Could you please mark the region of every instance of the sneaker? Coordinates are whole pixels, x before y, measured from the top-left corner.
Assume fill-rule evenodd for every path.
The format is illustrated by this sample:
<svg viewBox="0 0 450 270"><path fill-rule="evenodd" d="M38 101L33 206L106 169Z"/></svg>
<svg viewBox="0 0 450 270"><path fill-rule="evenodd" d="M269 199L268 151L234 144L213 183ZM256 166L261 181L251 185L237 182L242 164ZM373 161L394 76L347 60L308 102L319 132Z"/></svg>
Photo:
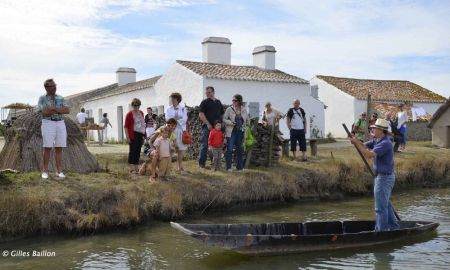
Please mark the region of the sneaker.
<svg viewBox="0 0 450 270"><path fill-rule="evenodd" d="M61 173L57 173L56 176L59 178L65 178L65 176L63 172L59 172Z"/></svg>
<svg viewBox="0 0 450 270"><path fill-rule="evenodd" d="M227 169L227 172L233 172L233 170L231 169Z"/></svg>
<svg viewBox="0 0 450 270"><path fill-rule="evenodd" d="M42 172L41 177L43 179L48 179L49 177L48 173L46 172Z"/></svg>

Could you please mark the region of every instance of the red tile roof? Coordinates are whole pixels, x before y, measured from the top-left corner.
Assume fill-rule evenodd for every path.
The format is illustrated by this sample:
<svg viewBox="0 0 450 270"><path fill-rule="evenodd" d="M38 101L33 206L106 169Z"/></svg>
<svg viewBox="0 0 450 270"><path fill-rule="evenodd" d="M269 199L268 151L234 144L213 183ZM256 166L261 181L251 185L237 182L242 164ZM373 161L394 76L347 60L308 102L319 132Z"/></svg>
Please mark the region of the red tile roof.
<svg viewBox="0 0 450 270"><path fill-rule="evenodd" d="M393 80L382 80L360 79L335 77L331 76L317 75L318 78L334 86L344 92L358 99L367 99L368 92L371 94L372 100L377 101L413 102L438 103L445 102L446 98L440 95L409 81Z"/></svg>
<svg viewBox="0 0 450 270"><path fill-rule="evenodd" d="M307 80L288 74L279 70L267 70L259 68L255 66L249 66L229 65L187 61L177 60L178 63L199 75L204 76L208 78L215 79L235 80L252 81L274 82L291 83L310 84Z"/></svg>

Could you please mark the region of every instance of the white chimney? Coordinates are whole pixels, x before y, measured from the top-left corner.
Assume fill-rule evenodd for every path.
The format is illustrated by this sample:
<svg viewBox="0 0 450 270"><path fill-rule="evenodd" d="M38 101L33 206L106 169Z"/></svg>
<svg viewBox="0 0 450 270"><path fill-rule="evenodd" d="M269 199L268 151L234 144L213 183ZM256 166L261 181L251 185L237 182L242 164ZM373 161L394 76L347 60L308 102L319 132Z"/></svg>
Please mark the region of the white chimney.
<svg viewBox="0 0 450 270"><path fill-rule="evenodd" d="M121 86L127 84L136 82L136 70L133 68L121 67L116 71L116 75L118 86Z"/></svg>
<svg viewBox="0 0 450 270"><path fill-rule="evenodd" d="M262 69L273 70L275 69L275 55L276 51L274 46L268 45L263 45L265 46L261 46L254 48L253 53L253 65L258 67Z"/></svg>
<svg viewBox="0 0 450 270"><path fill-rule="evenodd" d="M210 63L231 65L231 44L232 44L228 38L220 37L208 37L203 40L202 44L202 48L203 62Z"/></svg>

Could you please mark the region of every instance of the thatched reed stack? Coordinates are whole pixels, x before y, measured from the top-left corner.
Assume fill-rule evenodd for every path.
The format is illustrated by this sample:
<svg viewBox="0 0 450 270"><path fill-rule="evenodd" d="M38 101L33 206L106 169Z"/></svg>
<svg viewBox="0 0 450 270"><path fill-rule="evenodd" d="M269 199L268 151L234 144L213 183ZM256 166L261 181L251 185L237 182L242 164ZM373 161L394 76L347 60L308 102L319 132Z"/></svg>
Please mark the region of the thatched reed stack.
<svg viewBox="0 0 450 270"><path fill-rule="evenodd" d="M7 130L5 137L5 144L0 154L0 169L13 169L22 172L41 170L43 154L41 128L41 123L42 117L40 113L28 113L18 117L13 126ZM84 173L95 172L100 170L98 163L94 156L89 152L84 142L83 136L81 131L76 123L68 117L64 117L67 130L67 146L63 152L64 171ZM49 171L55 171L54 156L53 150L49 166Z"/></svg>

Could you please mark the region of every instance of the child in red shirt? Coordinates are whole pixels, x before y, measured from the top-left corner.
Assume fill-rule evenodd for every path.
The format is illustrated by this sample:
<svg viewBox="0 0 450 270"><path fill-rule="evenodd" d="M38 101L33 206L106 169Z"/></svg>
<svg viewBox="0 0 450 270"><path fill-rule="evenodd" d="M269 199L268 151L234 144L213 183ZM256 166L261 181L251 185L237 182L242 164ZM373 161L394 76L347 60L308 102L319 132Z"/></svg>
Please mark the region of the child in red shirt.
<svg viewBox="0 0 450 270"><path fill-rule="evenodd" d="M208 140L208 146L211 151L212 151L213 159L213 169L216 171L221 169L221 162L223 150L224 140L224 134L222 131L222 121L218 120L214 122L214 127L215 128L211 129Z"/></svg>

